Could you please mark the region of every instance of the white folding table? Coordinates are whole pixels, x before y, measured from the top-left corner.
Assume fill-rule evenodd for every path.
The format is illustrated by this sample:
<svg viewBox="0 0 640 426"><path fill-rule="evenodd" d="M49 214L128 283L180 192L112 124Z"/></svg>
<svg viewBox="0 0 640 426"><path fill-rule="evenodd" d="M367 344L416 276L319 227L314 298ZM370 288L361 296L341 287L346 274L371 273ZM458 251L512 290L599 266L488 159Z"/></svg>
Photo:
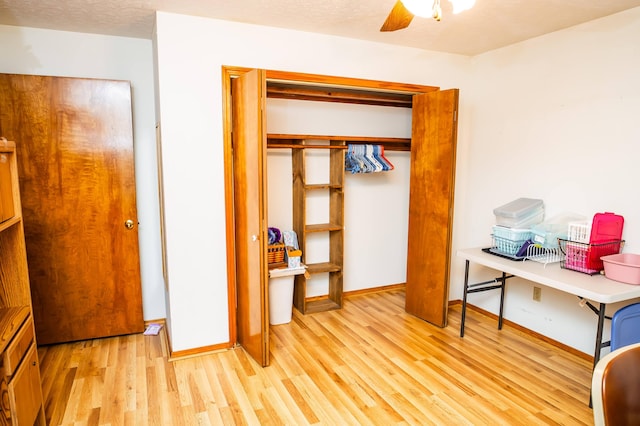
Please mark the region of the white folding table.
<svg viewBox="0 0 640 426"><path fill-rule="evenodd" d="M502 329L504 300L507 278L518 277L558 290L577 296L586 301L596 302L599 306L589 305L598 316L596 337L593 366L599 361L602 348L608 346L610 342L602 342L603 328L605 320L605 309L607 304L627 301L640 297L640 286L626 284L610 280L601 275L589 275L574 271L560 268L557 264L544 264L528 260L520 260L516 261L485 252L480 248L470 248L457 251L457 256L465 259L464 290L460 331L460 337L464 336L467 296L470 293L501 289L498 329ZM469 269L470 261L502 272L501 276L492 280L469 284Z"/></svg>

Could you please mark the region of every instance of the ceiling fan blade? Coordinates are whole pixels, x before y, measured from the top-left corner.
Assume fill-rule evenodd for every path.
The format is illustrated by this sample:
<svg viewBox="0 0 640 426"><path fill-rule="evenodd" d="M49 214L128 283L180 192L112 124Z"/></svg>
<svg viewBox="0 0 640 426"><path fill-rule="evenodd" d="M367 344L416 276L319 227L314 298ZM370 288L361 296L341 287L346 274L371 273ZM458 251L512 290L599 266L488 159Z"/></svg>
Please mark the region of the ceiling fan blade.
<svg viewBox="0 0 640 426"><path fill-rule="evenodd" d="M406 9L401 0L397 0L396 3L380 29L381 32L396 31L408 27L412 20L414 16L410 11Z"/></svg>

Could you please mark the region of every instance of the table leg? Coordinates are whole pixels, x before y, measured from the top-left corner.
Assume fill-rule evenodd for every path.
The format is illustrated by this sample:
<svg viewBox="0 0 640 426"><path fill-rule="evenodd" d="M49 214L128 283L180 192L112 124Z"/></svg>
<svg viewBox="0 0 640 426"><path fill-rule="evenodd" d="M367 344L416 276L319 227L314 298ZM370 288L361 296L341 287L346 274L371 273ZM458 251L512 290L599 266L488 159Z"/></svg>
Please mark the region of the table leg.
<svg viewBox="0 0 640 426"><path fill-rule="evenodd" d="M597 364L600 359L601 351L603 346L602 343L602 339L605 317L606 303L600 303L598 313L598 322L597 327L595 348L593 366L592 371L594 370ZM592 390L590 391L589 406L591 408L593 408L593 399Z"/></svg>
<svg viewBox="0 0 640 426"><path fill-rule="evenodd" d="M596 338L594 357L593 367L594 369L600 358L601 351L602 347L602 339L605 317L606 303L600 303L599 307L598 316L598 320Z"/></svg>
<svg viewBox="0 0 640 426"><path fill-rule="evenodd" d="M501 330L503 325L503 317L504 299L506 283L506 279L507 279L506 273L502 272L501 283L501 294L500 299L499 316L498 329Z"/></svg>
<svg viewBox="0 0 640 426"><path fill-rule="evenodd" d="M464 287L462 306L462 311L460 329L460 337L464 337L464 331L466 312L467 299L468 289L469 265L470 264L469 260L466 260L465 263Z"/></svg>

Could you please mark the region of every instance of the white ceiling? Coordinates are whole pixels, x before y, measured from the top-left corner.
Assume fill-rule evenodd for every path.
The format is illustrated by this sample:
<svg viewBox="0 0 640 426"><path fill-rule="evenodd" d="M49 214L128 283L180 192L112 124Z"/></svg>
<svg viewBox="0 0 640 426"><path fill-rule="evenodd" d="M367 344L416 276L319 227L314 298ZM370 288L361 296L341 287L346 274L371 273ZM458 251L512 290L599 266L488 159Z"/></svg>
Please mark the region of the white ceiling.
<svg viewBox="0 0 640 426"><path fill-rule="evenodd" d="M0 24L143 38L151 38L155 10L322 33L451 53L474 55L639 6L640 0L477 0L475 8L454 16L449 1L442 0L443 16L442 21L415 17L408 29L382 34L379 29L396 0L0 0Z"/></svg>

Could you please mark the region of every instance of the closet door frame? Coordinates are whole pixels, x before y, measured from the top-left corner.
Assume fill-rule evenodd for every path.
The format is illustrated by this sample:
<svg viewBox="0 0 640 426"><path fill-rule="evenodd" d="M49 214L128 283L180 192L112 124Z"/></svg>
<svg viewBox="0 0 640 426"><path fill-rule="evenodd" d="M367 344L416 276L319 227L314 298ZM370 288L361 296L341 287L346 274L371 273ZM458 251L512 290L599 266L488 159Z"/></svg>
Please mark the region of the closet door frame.
<svg viewBox="0 0 640 426"><path fill-rule="evenodd" d="M392 106L411 108L414 95L440 91L440 87L342 77L321 75L271 70L266 70L267 97L317 101ZM222 66L223 112L225 179L225 203L228 289L229 333L231 346L238 343L238 314L236 302L237 292L235 242L233 156L232 125L232 114L233 96L231 90L231 80L252 70L244 67ZM260 316L268 320L268 313L261 312ZM446 317L447 300L443 305ZM263 328L268 334L268 323ZM451 253L447 253L447 266ZM449 276L448 269L445 274L447 281ZM443 286L448 289L448 281Z"/></svg>

